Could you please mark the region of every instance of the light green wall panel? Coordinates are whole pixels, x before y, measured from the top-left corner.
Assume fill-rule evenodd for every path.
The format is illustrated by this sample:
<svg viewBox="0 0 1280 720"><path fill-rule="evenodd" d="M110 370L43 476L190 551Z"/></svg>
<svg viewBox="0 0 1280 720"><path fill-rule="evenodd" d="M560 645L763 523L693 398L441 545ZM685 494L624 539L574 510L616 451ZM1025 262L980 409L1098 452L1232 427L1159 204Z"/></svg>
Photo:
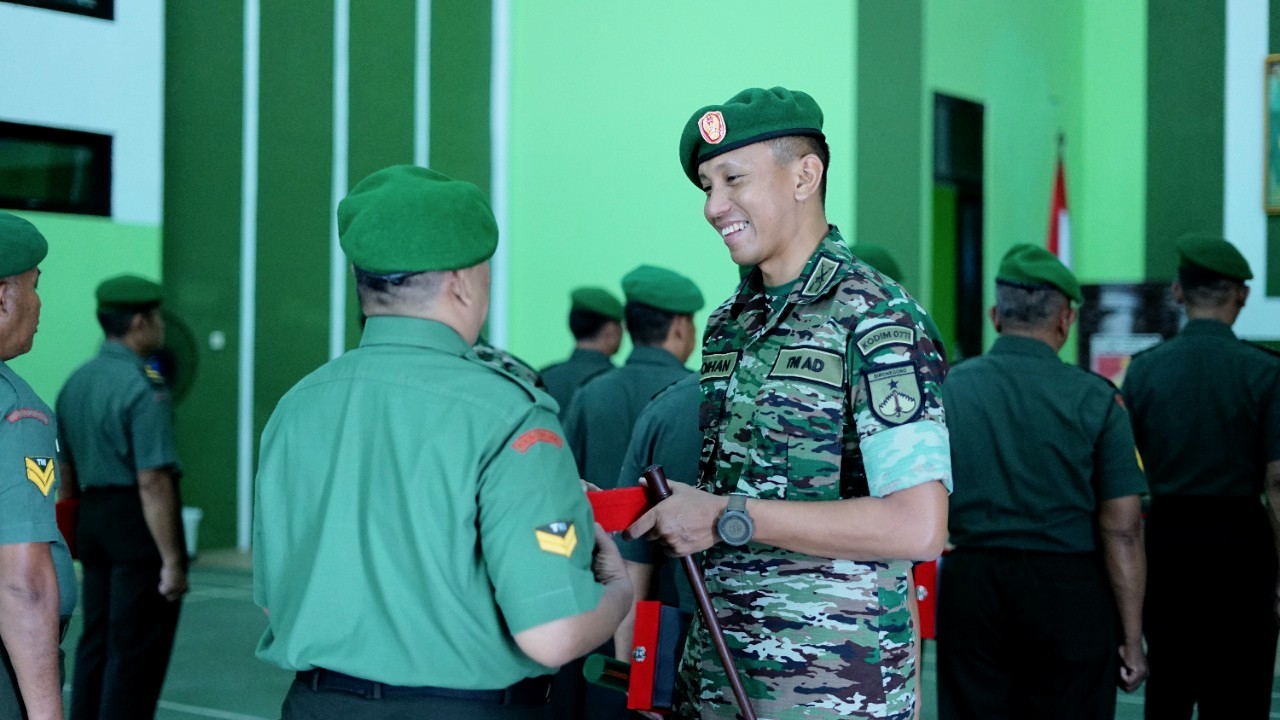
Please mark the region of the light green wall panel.
<svg viewBox="0 0 1280 720"><path fill-rule="evenodd" d="M828 185L828 216L844 230L853 231L855 8L847 0L795 3L780 12L777 2L750 0L726 6L667 0L639 3L604 3L593 0L569 0L554 3L512 2L509 230L501 241L508 244L510 264L509 348L538 366L565 356L573 343L566 324L570 288L587 283L620 290L620 277L639 263L661 264L691 276L703 290L710 306L695 318L701 327L709 311L732 291L738 274L719 238L702 217L703 196L679 169L677 146L683 124L698 107L725 100L745 87L782 85L810 92L822 106L833 159Z"/></svg>
<svg viewBox="0 0 1280 720"><path fill-rule="evenodd" d="M31 352L9 363L51 407L62 385L73 370L92 356L102 341L102 332L96 321L95 287L104 279L122 273L134 273L159 280L161 265L161 233L158 227L120 224L103 218L56 214L16 212L35 224L48 240L49 254L40 266L39 292L42 302L41 320Z"/></svg>

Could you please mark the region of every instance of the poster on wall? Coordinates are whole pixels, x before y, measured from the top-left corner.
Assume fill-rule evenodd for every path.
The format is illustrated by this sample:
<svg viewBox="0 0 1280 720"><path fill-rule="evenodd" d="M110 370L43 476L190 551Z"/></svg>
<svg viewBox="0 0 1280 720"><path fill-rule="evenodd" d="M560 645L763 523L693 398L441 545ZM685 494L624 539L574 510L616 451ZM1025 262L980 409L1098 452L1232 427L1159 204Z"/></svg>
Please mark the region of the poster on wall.
<svg viewBox="0 0 1280 720"><path fill-rule="evenodd" d="M1183 313L1181 307L1173 300L1169 282L1151 282L1147 283L1124 283L1082 285L1085 301L1080 313L1077 337L1079 364L1107 378L1118 386L1122 384L1130 360L1134 355L1175 335L1182 323Z"/></svg>

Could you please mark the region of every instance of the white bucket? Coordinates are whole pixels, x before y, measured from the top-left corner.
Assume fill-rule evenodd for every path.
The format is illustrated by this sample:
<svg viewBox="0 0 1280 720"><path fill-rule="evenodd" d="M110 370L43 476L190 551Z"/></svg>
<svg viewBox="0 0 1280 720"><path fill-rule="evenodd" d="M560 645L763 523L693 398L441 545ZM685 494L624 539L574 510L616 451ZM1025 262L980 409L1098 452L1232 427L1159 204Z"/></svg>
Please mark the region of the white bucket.
<svg viewBox="0 0 1280 720"><path fill-rule="evenodd" d="M187 552L189 557L194 558L197 550L199 525L203 517L203 513L202 509L194 507L182 507L182 517L185 541Z"/></svg>

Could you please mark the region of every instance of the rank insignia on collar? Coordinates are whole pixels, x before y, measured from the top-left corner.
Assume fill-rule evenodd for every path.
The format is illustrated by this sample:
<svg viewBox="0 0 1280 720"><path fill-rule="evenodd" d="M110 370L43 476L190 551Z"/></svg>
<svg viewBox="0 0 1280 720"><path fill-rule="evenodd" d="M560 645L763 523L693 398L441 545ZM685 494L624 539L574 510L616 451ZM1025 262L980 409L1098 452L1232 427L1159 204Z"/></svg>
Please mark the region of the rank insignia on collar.
<svg viewBox="0 0 1280 720"><path fill-rule="evenodd" d="M910 362L886 366L865 372L867 383L869 409L873 416L888 425L901 425L914 419L921 413L923 402L923 392L915 364Z"/></svg>
<svg viewBox="0 0 1280 720"><path fill-rule="evenodd" d="M698 122L699 131L703 139L708 143L713 145L718 144L725 138L727 131L723 115L720 111L709 111L702 116Z"/></svg>
<svg viewBox="0 0 1280 720"><path fill-rule="evenodd" d="M575 526L572 522L560 521L537 527L535 531L535 537L541 550L548 553L570 557L577 544L577 538Z"/></svg>
<svg viewBox="0 0 1280 720"><path fill-rule="evenodd" d="M25 457L26 477L47 497L53 485L55 477L55 464L53 458L47 457Z"/></svg>
<svg viewBox="0 0 1280 720"><path fill-rule="evenodd" d="M810 298L820 296L827 288L843 264L824 255L819 258L812 273L801 292L802 297Z"/></svg>

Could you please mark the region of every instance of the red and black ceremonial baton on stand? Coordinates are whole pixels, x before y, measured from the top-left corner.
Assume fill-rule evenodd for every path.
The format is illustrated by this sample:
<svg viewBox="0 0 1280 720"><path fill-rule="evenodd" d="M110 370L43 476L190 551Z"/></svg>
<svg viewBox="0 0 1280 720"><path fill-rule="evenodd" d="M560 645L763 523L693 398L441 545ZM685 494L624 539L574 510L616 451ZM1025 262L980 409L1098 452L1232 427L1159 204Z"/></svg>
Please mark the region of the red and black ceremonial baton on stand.
<svg viewBox="0 0 1280 720"><path fill-rule="evenodd" d="M666 710L656 700L660 693L655 690L665 682L660 678L655 678L656 671L663 669L673 672L674 668L660 660L652 661L648 648L668 650L673 653L677 648L665 648L671 622L663 622L665 615L657 611L658 602L637 602L635 639L632 656L636 661L634 668L613 659L595 655L587 659L586 673L593 682L628 693L628 708L635 710ZM671 496L672 491L661 465L651 465L642 472L647 484L644 489L634 487L588 493L596 519L606 531L614 532L626 528L649 508ZM685 556L680 559L739 708L742 720L757 720L711 602L705 580L693 556ZM645 697L630 697L634 693Z"/></svg>

